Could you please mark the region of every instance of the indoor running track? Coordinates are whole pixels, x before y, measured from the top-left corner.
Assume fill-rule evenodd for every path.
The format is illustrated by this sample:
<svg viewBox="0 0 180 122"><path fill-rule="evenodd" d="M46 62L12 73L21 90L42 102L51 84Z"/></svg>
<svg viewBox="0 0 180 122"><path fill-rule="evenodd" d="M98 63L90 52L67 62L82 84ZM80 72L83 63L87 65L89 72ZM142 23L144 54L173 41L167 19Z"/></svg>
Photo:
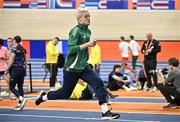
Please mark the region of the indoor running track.
<svg viewBox="0 0 180 122"><path fill-rule="evenodd" d="M85 122L83 121L90 122L96 122L103 121L107 122L107 120L100 120L101 114L100 112L76 111L71 111L53 110L39 110L25 109L22 111L16 111L12 109L4 109L0 108L0 122L23 122L27 121L36 122ZM152 114L134 113L121 113L120 112L121 116L119 119L113 120L108 120L108 122L112 122L116 121L123 122L180 122L180 115L170 114Z"/></svg>

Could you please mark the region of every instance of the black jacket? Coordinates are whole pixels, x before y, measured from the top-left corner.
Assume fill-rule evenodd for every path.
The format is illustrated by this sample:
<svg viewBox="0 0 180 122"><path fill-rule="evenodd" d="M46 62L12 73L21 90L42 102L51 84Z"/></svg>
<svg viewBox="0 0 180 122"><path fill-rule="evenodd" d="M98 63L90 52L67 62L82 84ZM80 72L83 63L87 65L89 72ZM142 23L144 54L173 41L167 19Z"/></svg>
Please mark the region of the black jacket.
<svg viewBox="0 0 180 122"><path fill-rule="evenodd" d="M153 59L156 60L157 54L157 53L161 51L161 46L159 42L160 41L158 41L154 39L153 40L151 44L150 44L149 48L152 48L152 52L150 53L147 54L149 55L144 55L145 60L149 60ZM143 44L141 51L143 53L143 55L146 50L147 45L149 41L147 39Z"/></svg>

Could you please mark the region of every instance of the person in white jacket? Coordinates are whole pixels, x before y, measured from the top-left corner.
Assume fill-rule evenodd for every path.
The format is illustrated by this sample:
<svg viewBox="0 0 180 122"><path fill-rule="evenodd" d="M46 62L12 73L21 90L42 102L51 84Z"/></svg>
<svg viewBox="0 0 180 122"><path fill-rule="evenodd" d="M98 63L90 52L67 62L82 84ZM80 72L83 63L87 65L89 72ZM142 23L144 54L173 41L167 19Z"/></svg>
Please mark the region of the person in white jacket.
<svg viewBox="0 0 180 122"><path fill-rule="evenodd" d="M132 56L132 66L135 71L136 65L136 64L139 54L139 52L141 49L140 45L137 43L138 42L134 40L134 36L132 35L130 35L130 40L129 45Z"/></svg>

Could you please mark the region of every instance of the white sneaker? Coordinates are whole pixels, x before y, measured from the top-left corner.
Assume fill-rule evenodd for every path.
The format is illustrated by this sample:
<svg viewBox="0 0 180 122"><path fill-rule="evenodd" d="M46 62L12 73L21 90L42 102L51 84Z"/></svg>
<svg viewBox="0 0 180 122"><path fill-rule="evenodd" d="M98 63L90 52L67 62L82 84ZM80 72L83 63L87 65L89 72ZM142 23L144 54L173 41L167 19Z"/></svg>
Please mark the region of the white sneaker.
<svg viewBox="0 0 180 122"><path fill-rule="evenodd" d="M152 92L156 92L157 91L157 87L153 86L155 87L150 88L151 93Z"/></svg>
<svg viewBox="0 0 180 122"><path fill-rule="evenodd" d="M126 86L123 86L123 90L124 89L129 92L130 91L132 90Z"/></svg>
<svg viewBox="0 0 180 122"><path fill-rule="evenodd" d="M2 91L4 92L1 92L1 96L8 96L8 93L6 91Z"/></svg>
<svg viewBox="0 0 180 122"><path fill-rule="evenodd" d="M20 109L20 105L21 105L19 102L18 105L13 109L15 110L19 110Z"/></svg>
<svg viewBox="0 0 180 122"><path fill-rule="evenodd" d="M27 99L25 97L21 102L21 103L17 105L14 109L15 110L22 110L24 107L27 101Z"/></svg>
<svg viewBox="0 0 180 122"><path fill-rule="evenodd" d="M138 90L136 87L130 86L130 88L128 88L132 91L134 91Z"/></svg>

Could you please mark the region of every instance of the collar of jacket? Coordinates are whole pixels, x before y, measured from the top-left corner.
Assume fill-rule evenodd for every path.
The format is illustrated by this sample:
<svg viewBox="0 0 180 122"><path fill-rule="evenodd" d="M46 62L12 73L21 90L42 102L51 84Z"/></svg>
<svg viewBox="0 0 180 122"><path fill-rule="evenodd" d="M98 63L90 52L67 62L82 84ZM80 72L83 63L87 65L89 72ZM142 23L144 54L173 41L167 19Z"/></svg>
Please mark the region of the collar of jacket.
<svg viewBox="0 0 180 122"><path fill-rule="evenodd" d="M83 30L87 30L88 28L88 26L86 25L78 24L79 27Z"/></svg>

